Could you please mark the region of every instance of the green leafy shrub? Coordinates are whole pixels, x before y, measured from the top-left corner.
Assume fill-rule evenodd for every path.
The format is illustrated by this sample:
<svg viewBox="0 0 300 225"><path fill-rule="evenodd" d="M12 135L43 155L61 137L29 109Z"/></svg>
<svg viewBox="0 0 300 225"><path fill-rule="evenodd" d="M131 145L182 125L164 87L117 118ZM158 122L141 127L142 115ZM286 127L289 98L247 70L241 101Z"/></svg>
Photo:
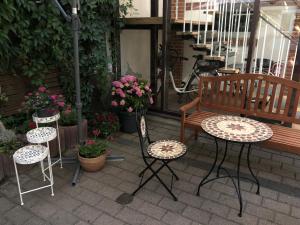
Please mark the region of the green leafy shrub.
<svg viewBox="0 0 300 225"><path fill-rule="evenodd" d="M16 134L24 134L31 129L34 129L36 126L37 125L33 122L31 118L29 119L28 120L28 115L25 113L18 113L11 116L5 117L4 117L1 119L5 127L8 129L14 130Z"/></svg>
<svg viewBox="0 0 300 225"><path fill-rule="evenodd" d="M8 154L12 154L18 149L22 146L22 142L18 140L15 134L12 130L7 130L4 126L2 122L0 122L0 153Z"/></svg>
<svg viewBox="0 0 300 225"><path fill-rule="evenodd" d="M71 105L67 105L67 107L62 111L61 116L59 121L60 125L65 126L72 126L77 124L77 115L76 111Z"/></svg>
<svg viewBox="0 0 300 225"><path fill-rule="evenodd" d="M100 141L88 140L85 145L80 147L79 150L79 155L85 158L94 158L99 156L105 153L106 151L107 146L106 142L102 141Z"/></svg>
<svg viewBox="0 0 300 225"><path fill-rule="evenodd" d="M103 113L96 113L94 114L92 119L89 120L89 126L90 132L93 136L98 137L106 138L108 137L119 130L120 126L118 117L113 113L107 112Z"/></svg>

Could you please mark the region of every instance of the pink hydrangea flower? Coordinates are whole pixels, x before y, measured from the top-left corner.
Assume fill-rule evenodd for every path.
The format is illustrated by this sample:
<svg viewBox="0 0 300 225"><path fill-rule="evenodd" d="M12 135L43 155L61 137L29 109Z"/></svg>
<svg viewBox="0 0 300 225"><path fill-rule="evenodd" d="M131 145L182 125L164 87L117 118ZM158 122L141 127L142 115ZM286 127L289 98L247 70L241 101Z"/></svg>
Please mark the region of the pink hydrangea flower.
<svg viewBox="0 0 300 225"><path fill-rule="evenodd" d="M59 99L58 98L58 96L56 95L52 95L49 97L53 100Z"/></svg>
<svg viewBox="0 0 300 225"><path fill-rule="evenodd" d="M130 106L127 111L130 112L134 111L133 110L132 106L131 108Z"/></svg>
<svg viewBox="0 0 300 225"><path fill-rule="evenodd" d="M143 88L147 91L149 91L149 89L150 89L148 85L147 85Z"/></svg>
<svg viewBox="0 0 300 225"><path fill-rule="evenodd" d="M31 91L29 94L28 92L28 96L32 96L32 95Z"/></svg>
<svg viewBox="0 0 300 225"><path fill-rule="evenodd" d="M123 84L127 83L127 80L125 76L124 76L123 77L122 76L120 80Z"/></svg>
<svg viewBox="0 0 300 225"><path fill-rule="evenodd" d="M131 75L125 75L123 78L128 82L133 82L137 81L137 78L135 76Z"/></svg>
<svg viewBox="0 0 300 225"><path fill-rule="evenodd" d="M119 105L118 104L116 101L112 101L111 104L111 105L115 107Z"/></svg>
<svg viewBox="0 0 300 225"><path fill-rule="evenodd" d="M64 107L65 105L65 103L63 102L57 102L57 105L60 107Z"/></svg>
<svg viewBox="0 0 300 225"><path fill-rule="evenodd" d="M92 132L95 137L98 137L100 134L101 133L99 129L94 129Z"/></svg>
<svg viewBox="0 0 300 225"><path fill-rule="evenodd" d="M125 100L123 98L120 102L120 105L123 106L125 105Z"/></svg>
<svg viewBox="0 0 300 225"><path fill-rule="evenodd" d="M118 88L122 88L125 86L119 81L113 81L112 84L114 87Z"/></svg>
<svg viewBox="0 0 300 225"><path fill-rule="evenodd" d="M42 86L41 85L38 89L38 91L43 93L46 92L46 87Z"/></svg>
<svg viewBox="0 0 300 225"><path fill-rule="evenodd" d="M114 90L111 94L112 94L113 97L115 94Z"/></svg>
<svg viewBox="0 0 300 225"><path fill-rule="evenodd" d="M90 139L86 141L86 145L92 145L96 143L94 140L90 140Z"/></svg>
<svg viewBox="0 0 300 225"><path fill-rule="evenodd" d="M136 94L140 97L142 97L143 93L141 91L137 91Z"/></svg>
<svg viewBox="0 0 300 225"><path fill-rule="evenodd" d="M124 85L126 87L130 86L128 85L130 84L126 82Z"/></svg>
<svg viewBox="0 0 300 225"><path fill-rule="evenodd" d="M120 95L121 98L125 98L126 96L123 90L119 88L117 90L116 88L116 93Z"/></svg>
<svg viewBox="0 0 300 225"><path fill-rule="evenodd" d="M149 98L150 104L151 104L155 103L154 102L152 97Z"/></svg>
<svg viewBox="0 0 300 225"><path fill-rule="evenodd" d="M127 93L132 94L133 90L134 89L129 89L131 90L127 90Z"/></svg>

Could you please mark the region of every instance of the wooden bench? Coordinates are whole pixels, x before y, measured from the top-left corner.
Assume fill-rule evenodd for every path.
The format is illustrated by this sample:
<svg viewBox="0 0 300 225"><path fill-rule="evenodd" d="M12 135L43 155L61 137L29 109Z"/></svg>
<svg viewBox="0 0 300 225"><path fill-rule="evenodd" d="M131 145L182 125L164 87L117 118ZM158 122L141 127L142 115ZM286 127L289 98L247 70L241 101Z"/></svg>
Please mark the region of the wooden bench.
<svg viewBox="0 0 300 225"><path fill-rule="evenodd" d="M299 104L300 88L300 83L285 79L271 76L256 74L240 74L238 75L233 75L217 77L201 77L199 83L199 90L198 97L191 102L181 107L180 110L182 114L181 123L180 140L185 143L185 132L186 128L193 129L195 139L202 130L201 125L202 120L208 117L221 114L243 115L249 117L260 120L268 121L272 120L272 123L268 123L274 133L271 139L263 143L262 146L282 151L286 151L292 153L300 154L300 130L292 128L291 124L300 124L300 108ZM274 120L278 123L273 123Z"/></svg>

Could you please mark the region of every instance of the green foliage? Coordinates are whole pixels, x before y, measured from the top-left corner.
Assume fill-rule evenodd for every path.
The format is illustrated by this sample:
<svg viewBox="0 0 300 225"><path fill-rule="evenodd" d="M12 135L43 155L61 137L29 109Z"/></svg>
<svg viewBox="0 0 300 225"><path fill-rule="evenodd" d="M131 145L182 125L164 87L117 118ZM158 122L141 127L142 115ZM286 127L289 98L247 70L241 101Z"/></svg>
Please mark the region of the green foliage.
<svg viewBox="0 0 300 225"><path fill-rule="evenodd" d="M36 127L34 122L31 119L31 117L29 120L26 113L20 113L10 116L1 118L2 121L6 128L14 130L16 134L24 134L31 129L35 128Z"/></svg>
<svg viewBox="0 0 300 225"><path fill-rule="evenodd" d="M91 119L87 121L89 121L89 127L90 131L93 136L98 137L106 138L108 137L119 130L120 127L118 118L115 114L105 112L107 113L95 113Z"/></svg>
<svg viewBox="0 0 300 225"><path fill-rule="evenodd" d="M100 141L88 140L86 144L87 145L82 146L79 148L79 152L80 156L84 157L85 158L94 158L99 156L105 153L107 147L107 143L103 141Z"/></svg>
<svg viewBox="0 0 300 225"><path fill-rule="evenodd" d="M13 154L17 149L21 147L22 143L21 142L17 140L17 138L15 134L12 130L9 130L5 129L5 128L1 121L0 122L0 153L11 154Z"/></svg>
<svg viewBox="0 0 300 225"><path fill-rule="evenodd" d="M38 3L34 0L8 0L0 1L0 22L1 26L0 39L0 72L5 73L11 72L29 77L33 85L40 85L44 83L44 75L52 68L58 68L61 72L60 77L67 102L75 103L74 95L75 97L73 70L73 47L71 25L61 16L59 11L52 3L52 1L42 1ZM79 12L81 23L80 37L79 44L81 84L83 108L84 112L89 111L94 91L98 88L97 83L102 80L107 73L107 61L106 46L107 42L112 40L106 40L106 34L113 34L120 24L118 6L121 16L125 15L132 4L131 0L126 0L119 6L118 0L81 0L81 8ZM61 2L64 9L70 14L71 10L71 6L68 0L62 0Z"/></svg>
<svg viewBox="0 0 300 225"><path fill-rule="evenodd" d="M77 115L76 110L74 110L71 106L67 106L67 107L61 114L60 120L59 121L60 125L65 126L72 126L77 124Z"/></svg>

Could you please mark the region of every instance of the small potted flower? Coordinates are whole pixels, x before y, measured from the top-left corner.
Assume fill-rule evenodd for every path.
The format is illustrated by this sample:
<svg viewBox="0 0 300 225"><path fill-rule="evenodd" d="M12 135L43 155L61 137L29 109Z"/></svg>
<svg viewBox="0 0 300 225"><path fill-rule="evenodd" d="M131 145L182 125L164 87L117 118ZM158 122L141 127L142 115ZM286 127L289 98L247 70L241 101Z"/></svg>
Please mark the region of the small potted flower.
<svg viewBox="0 0 300 225"><path fill-rule="evenodd" d="M37 91L28 93L25 97L24 107L27 112L31 113L35 112L38 117L45 117L52 116L62 109L63 108L65 104L63 95L50 94L46 87L42 86L40 86Z"/></svg>
<svg viewBox="0 0 300 225"><path fill-rule="evenodd" d="M112 82L112 100L111 105L119 109L119 115L121 126L121 130L124 132L131 133L136 132L136 125L135 118L136 118L135 111L142 109L146 109L149 103L153 105L152 91L147 81L142 80L138 80L136 76L130 75L125 75L119 80Z"/></svg>
<svg viewBox="0 0 300 225"><path fill-rule="evenodd" d="M81 166L85 171L90 172L95 172L100 170L104 167L106 160L106 150L107 146L105 142L104 141L94 140L87 140L85 144L85 145L79 147L78 158Z"/></svg>

